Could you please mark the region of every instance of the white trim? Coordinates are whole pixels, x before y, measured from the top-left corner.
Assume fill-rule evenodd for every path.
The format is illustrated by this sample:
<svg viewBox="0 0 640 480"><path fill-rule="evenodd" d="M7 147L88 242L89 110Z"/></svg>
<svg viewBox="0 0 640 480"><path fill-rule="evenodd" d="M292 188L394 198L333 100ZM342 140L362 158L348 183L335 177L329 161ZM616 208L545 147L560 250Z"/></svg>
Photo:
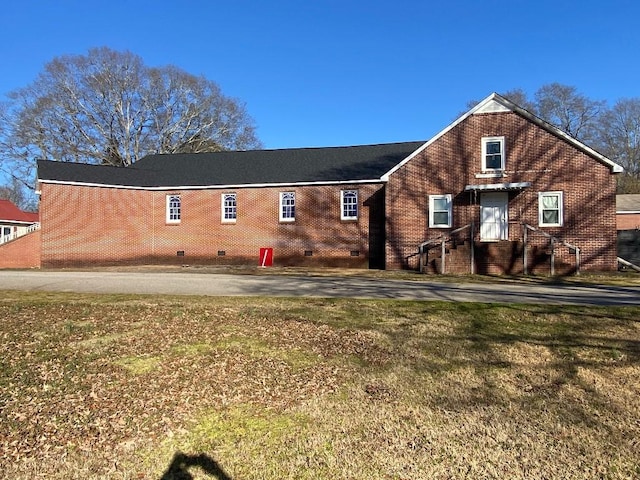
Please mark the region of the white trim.
<svg viewBox="0 0 640 480"><path fill-rule="evenodd" d="M193 186L171 186L149 187L103 184L85 182L50 180L37 180L42 183L77 186L108 188L131 190L160 191L189 190L214 190L229 189L252 188L283 188L281 187L292 188L302 186L351 185L358 184L377 184L386 182L380 179L366 179L368 180L333 181L285 183L236 184L215 185Z"/></svg>
<svg viewBox="0 0 640 480"><path fill-rule="evenodd" d="M491 191L489 192L483 192L480 197L480 240L483 242L496 242L502 240L508 240L509 236L509 194L505 191ZM485 209L489 210L492 214L489 219L486 218ZM501 214L499 218L494 215L497 210Z"/></svg>
<svg viewBox="0 0 640 480"><path fill-rule="evenodd" d="M522 189L527 188L531 186L531 182L515 182L513 183L485 184L477 185L466 185L464 191L492 191L511 190Z"/></svg>
<svg viewBox="0 0 640 480"><path fill-rule="evenodd" d="M505 173L504 169L503 171L499 171L491 173L479 173L475 174L475 178L501 178L509 176Z"/></svg>
<svg viewBox="0 0 640 480"><path fill-rule="evenodd" d="M295 191L288 191L284 192L279 192L279 222L285 222L289 223L291 222L295 222L295 218L296 196ZM283 217L283 208L284 207L283 202L284 196L289 194L293 195L293 217Z"/></svg>
<svg viewBox="0 0 640 480"><path fill-rule="evenodd" d="M435 140L430 140L424 144L402 161L386 173L382 175L381 180L384 182L388 182L391 175L428 147Z"/></svg>
<svg viewBox="0 0 640 480"><path fill-rule="evenodd" d="M640 214L640 210L636 211L622 210L616 210L616 214Z"/></svg>
<svg viewBox="0 0 640 480"><path fill-rule="evenodd" d="M234 189L251 187L255 188L272 187L284 187L328 185L367 184L383 183L388 182L390 176L428 147L471 115L497 111L504 112L512 111L521 115L542 128L563 139L609 168L613 174L624 172L624 168L555 127L509 101L496 93L493 93L446 127L379 178L361 180L309 182L282 182L274 183L213 185L195 186L179 186L145 187L121 185L97 184L98 183L36 179L41 183L124 189L135 190L163 191L174 190ZM41 189L39 187L35 193L40 193Z"/></svg>
<svg viewBox="0 0 640 480"><path fill-rule="evenodd" d="M482 107L475 111L475 114L494 113L507 113L511 111L509 108L493 99L492 101L485 103Z"/></svg>
<svg viewBox="0 0 640 480"><path fill-rule="evenodd" d="M429 195L429 228L451 228L452 224L452 215L453 211L452 206L452 194L439 194L437 195ZM445 199L447 202L447 206L448 220L447 224L436 224L434 220L435 207L434 206L435 200L439 199ZM442 212L442 209L437 211Z"/></svg>
<svg viewBox="0 0 640 480"><path fill-rule="evenodd" d="M459 124L472 115L498 111L504 112L511 111L519 114L544 129L570 143L577 148L595 159L609 168L613 174L624 172L624 168L557 128L513 103L496 93L493 93L438 133L405 159L394 167L380 178L384 181L388 181L390 175L394 173L421 152ZM504 108L498 108L497 105L501 105Z"/></svg>
<svg viewBox="0 0 640 480"><path fill-rule="evenodd" d="M554 126L513 103L496 93L493 93L473 109L473 113L481 113L481 110L490 102L498 102L510 110L523 116L532 122L546 130L570 143L575 147L594 158L604 165L609 167L612 173L621 173L624 171L623 167L617 164L598 152Z"/></svg>
<svg viewBox="0 0 640 480"><path fill-rule="evenodd" d="M341 220L358 220L359 208L359 194L357 189L347 189L340 191L340 210ZM350 193L356 194L355 195L356 204L355 202L356 212L356 216L344 216L344 206L345 206L344 202L345 194Z"/></svg>
<svg viewBox="0 0 640 480"><path fill-rule="evenodd" d="M489 174L501 174L505 171L506 161L506 157L505 136L492 136L490 137L481 137L481 149L482 153L481 164L481 168L482 172ZM500 143L500 168L488 168L486 164L487 150L487 143Z"/></svg>
<svg viewBox="0 0 640 480"><path fill-rule="evenodd" d="M542 192L538 192L538 211L539 209L538 226L541 227L562 227L564 218L563 217L564 204L563 193L562 191L546 191ZM544 196L556 196L558 199L558 223L543 223L543 202L542 200ZM546 210L552 210L551 208Z"/></svg>
<svg viewBox="0 0 640 480"><path fill-rule="evenodd" d="M165 220L167 224L178 224L181 222L182 212L182 199L180 194L173 193L165 195L166 201L166 205ZM177 197L179 202L179 207L178 214L179 218L173 219L171 217L171 200L175 197Z"/></svg>
<svg viewBox="0 0 640 480"><path fill-rule="evenodd" d="M233 192L225 192L221 194L221 223L232 224L236 223L237 219L237 193ZM234 211L235 215L234 218L225 218L226 209L226 205L225 201L227 196L233 196L235 201Z"/></svg>
<svg viewBox="0 0 640 480"><path fill-rule="evenodd" d="M428 147L455 127L484 106L487 103L497 94L493 93L488 97L466 113L450 124L438 133L404 160L398 164L381 177L384 181L388 181L389 176L406 164L409 161Z"/></svg>
<svg viewBox="0 0 640 480"><path fill-rule="evenodd" d="M35 224L35 223L39 223L39 221L33 221L29 222L27 221L23 221L4 219L0 219L0 225L3 225L7 223L11 223L12 225L10 226L27 226ZM18 225L13 225L13 224L17 224Z"/></svg>

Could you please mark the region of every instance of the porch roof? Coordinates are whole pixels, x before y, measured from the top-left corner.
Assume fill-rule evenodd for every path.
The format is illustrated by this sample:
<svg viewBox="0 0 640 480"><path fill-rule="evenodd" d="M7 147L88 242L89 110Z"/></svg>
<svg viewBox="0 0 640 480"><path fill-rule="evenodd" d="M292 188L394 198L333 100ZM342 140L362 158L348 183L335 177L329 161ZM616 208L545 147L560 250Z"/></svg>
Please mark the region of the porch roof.
<svg viewBox="0 0 640 480"><path fill-rule="evenodd" d="M471 184L465 186L465 191L496 191L517 190L521 190L527 188L531 186L531 182L515 182L513 183L484 184L477 184L475 185Z"/></svg>

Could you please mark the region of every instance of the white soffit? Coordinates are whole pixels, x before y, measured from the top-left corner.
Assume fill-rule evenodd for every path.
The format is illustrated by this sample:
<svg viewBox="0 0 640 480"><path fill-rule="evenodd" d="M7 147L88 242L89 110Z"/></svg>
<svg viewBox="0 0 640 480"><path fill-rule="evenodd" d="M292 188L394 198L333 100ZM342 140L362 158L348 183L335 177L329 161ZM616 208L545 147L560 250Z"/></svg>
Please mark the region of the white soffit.
<svg viewBox="0 0 640 480"><path fill-rule="evenodd" d="M258 188L273 187L284 188L308 186L342 185L365 184L376 184L380 183L380 179L322 182L310 182L276 183L245 184L203 185L184 185L162 186L136 186L112 184L105 184L75 181L38 179L38 184L51 184L106 188L129 190L160 191L167 191L178 190L182 191L205 190L218 190L242 188ZM37 189L36 194L41 194L41 188Z"/></svg>
<svg viewBox="0 0 640 480"><path fill-rule="evenodd" d="M474 114L493 113L505 113L513 111L503 104L502 104L497 101L492 96L486 101L481 103L478 109L473 112Z"/></svg>

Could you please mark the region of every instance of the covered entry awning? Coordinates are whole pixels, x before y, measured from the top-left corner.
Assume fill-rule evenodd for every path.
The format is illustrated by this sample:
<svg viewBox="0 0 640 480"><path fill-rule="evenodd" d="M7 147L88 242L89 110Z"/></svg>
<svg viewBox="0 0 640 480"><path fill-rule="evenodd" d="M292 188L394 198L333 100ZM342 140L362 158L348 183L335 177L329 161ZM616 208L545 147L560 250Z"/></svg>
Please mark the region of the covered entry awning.
<svg viewBox="0 0 640 480"><path fill-rule="evenodd" d="M513 183L508 183L488 184L466 185L464 191L474 192L483 191L498 191L521 190L527 188L531 186L531 182L517 182Z"/></svg>

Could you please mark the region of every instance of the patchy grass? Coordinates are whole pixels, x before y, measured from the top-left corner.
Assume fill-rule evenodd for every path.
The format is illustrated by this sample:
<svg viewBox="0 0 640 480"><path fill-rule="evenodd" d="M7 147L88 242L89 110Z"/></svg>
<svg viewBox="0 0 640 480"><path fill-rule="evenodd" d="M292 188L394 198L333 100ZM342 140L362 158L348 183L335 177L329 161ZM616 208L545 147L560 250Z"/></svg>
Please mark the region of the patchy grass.
<svg viewBox="0 0 640 480"><path fill-rule="evenodd" d="M640 474L640 307L580 307L322 299L212 298L0 292L0 468L6 478L206 479L327 478L335 479L506 478L638 478Z"/></svg>
<svg viewBox="0 0 640 480"><path fill-rule="evenodd" d="M150 372L159 367L162 361L160 357L147 357L133 356L119 359L114 362L117 365L121 366L134 375L141 375Z"/></svg>
<svg viewBox="0 0 640 480"><path fill-rule="evenodd" d="M286 348L281 348L274 344L264 340L255 338L249 335L241 336L234 335L223 338L215 344L215 348L225 351L234 351L239 355L247 355L257 359L266 358L284 361L294 370L298 370L312 366L321 359L318 355L290 345Z"/></svg>

